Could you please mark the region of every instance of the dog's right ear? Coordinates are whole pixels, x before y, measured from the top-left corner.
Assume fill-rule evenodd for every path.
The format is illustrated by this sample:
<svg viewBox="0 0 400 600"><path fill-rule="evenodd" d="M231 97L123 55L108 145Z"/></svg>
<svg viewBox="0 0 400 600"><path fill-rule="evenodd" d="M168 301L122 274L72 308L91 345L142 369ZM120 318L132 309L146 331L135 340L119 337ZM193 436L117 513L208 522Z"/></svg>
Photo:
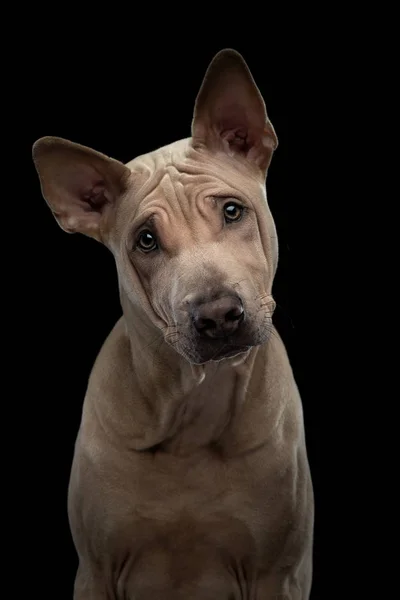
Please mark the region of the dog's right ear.
<svg viewBox="0 0 400 600"><path fill-rule="evenodd" d="M101 227L103 218L113 205L120 194L125 190L130 171L125 165L94 150L61 138L51 137L45 137L37 140L33 146L32 153L34 164L38 173L41 186L42 194L62 229L69 233L81 232L102 242Z"/></svg>

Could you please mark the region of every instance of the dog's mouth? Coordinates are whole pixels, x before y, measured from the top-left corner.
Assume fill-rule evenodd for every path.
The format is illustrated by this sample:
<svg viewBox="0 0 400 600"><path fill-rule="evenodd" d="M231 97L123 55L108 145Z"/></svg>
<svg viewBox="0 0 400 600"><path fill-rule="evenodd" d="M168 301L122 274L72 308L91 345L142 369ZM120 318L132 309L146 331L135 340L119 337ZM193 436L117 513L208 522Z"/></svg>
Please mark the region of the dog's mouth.
<svg viewBox="0 0 400 600"><path fill-rule="evenodd" d="M218 361L229 358L233 358L233 357L248 351L252 346L241 346L231 347L222 347L221 350L214 354L214 356L209 360L214 361Z"/></svg>
<svg viewBox="0 0 400 600"><path fill-rule="evenodd" d="M217 362L237 356L248 352L253 346L245 343L240 345L231 343L227 340L215 340L207 343L203 343L189 348L180 348L179 350L182 355L193 364L203 364L209 362Z"/></svg>

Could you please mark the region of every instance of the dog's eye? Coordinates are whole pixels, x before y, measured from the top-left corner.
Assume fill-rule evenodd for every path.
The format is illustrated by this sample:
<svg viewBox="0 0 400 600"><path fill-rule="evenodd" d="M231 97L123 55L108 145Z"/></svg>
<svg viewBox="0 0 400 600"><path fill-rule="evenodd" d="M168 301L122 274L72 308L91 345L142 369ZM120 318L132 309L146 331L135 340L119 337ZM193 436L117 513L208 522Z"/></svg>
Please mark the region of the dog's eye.
<svg viewBox="0 0 400 600"><path fill-rule="evenodd" d="M242 218L244 210L244 207L234 202L230 202L224 205L224 218L227 223L236 222Z"/></svg>
<svg viewBox="0 0 400 600"><path fill-rule="evenodd" d="M141 232L137 242L137 246L144 252L149 252L154 250L158 247L156 239L154 235L150 231L146 230Z"/></svg>

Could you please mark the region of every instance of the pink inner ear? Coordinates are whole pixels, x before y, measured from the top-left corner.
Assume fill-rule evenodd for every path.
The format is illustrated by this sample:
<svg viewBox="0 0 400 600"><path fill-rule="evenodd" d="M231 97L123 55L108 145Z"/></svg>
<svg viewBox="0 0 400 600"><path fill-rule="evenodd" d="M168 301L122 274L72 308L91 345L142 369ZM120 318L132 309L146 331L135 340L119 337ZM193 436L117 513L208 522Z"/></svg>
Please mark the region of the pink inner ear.
<svg viewBox="0 0 400 600"><path fill-rule="evenodd" d="M86 191L82 193L82 199L85 203L89 205L91 210L100 210L108 201L105 194L105 185L104 181L99 181Z"/></svg>
<svg viewBox="0 0 400 600"><path fill-rule="evenodd" d="M255 143L254 128L255 123L252 125L252 114L248 114L244 106L236 103L221 102L217 108L214 115L214 119L217 125L221 138L229 144L230 148L237 151L247 153Z"/></svg>
<svg viewBox="0 0 400 600"><path fill-rule="evenodd" d="M241 127L237 127L237 128L221 131L221 136L223 140L227 141L231 148L242 152L246 152L250 149L251 145L249 142L249 137L247 131Z"/></svg>

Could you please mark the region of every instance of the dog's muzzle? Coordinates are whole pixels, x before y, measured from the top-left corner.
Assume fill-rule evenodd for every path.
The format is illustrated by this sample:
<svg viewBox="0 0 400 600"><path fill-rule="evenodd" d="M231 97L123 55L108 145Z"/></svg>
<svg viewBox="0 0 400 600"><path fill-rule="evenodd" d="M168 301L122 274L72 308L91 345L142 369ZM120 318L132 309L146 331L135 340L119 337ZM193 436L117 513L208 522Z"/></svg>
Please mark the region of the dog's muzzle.
<svg viewBox="0 0 400 600"><path fill-rule="evenodd" d="M167 335L167 342L173 346L181 355L194 364L201 364L211 361L219 361L226 358L232 358L237 355L246 353L253 347L262 344L267 340L271 327L270 323L271 315L266 303L250 304L233 291L227 290L222 290L218 293L190 295L184 299L181 305L181 324L172 328Z"/></svg>
<svg viewBox="0 0 400 600"><path fill-rule="evenodd" d="M191 360L196 363L202 363L211 360L219 360L237 355L248 350L249 346L246 334L246 314L241 298L235 294L225 293L224 294L210 299L200 298L194 299L190 304L189 311L191 344L185 353L190 356Z"/></svg>

